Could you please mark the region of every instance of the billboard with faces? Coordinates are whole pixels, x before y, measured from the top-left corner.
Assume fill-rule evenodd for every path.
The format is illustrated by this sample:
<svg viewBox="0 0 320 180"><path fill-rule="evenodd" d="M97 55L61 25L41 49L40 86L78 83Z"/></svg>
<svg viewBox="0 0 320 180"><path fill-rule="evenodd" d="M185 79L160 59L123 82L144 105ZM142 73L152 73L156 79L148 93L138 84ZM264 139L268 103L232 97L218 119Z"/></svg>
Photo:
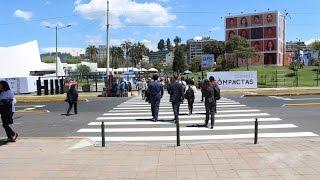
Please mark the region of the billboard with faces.
<svg viewBox="0 0 320 180"><path fill-rule="evenodd" d="M226 29L232 29L237 28L237 18L235 17L230 17L232 18L227 18L226 21Z"/></svg>
<svg viewBox="0 0 320 180"><path fill-rule="evenodd" d="M240 28L244 28L252 26L251 25L250 20L251 22L250 16L242 16L244 17L240 17L236 18L238 19L238 27Z"/></svg>

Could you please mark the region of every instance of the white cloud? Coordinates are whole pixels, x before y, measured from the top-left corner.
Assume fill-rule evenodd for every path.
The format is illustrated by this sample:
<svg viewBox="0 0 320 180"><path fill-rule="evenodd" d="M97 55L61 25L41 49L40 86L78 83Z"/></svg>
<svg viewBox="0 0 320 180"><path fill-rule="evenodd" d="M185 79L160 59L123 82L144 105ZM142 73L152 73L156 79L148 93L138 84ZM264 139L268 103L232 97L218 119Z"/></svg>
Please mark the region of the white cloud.
<svg viewBox="0 0 320 180"><path fill-rule="evenodd" d="M147 2L141 3L131 0L110 0L110 23L113 28L121 27L124 23L131 24L144 24L154 26L166 26L172 21L176 19L176 15L169 13L167 9L158 3L152 2ZM102 20L103 25L105 24L107 4L107 0L91 0L87 3L82 3L81 0L75 0L75 6L74 11L78 13L83 17L90 20L94 19L98 19Z"/></svg>
<svg viewBox="0 0 320 180"><path fill-rule="evenodd" d="M142 43L148 48L153 51L157 51L157 43L156 42L152 42L152 41L146 39L142 39L140 42Z"/></svg>
<svg viewBox="0 0 320 180"><path fill-rule="evenodd" d="M85 49L84 48L70 47L58 47L58 52L65 53L69 53L73 56L80 56L78 55L83 54L85 53ZM45 48L42 48L41 51L42 53L55 52L55 47L49 47Z"/></svg>
<svg viewBox="0 0 320 180"><path fill-rule="evenodd" d="M55 22L55 23L47 21L42 21L41 24L42 26L51 27L56 27L56 26L60 27L64 27L69 25L74 26L78 24L74 23L67 23L67 24L60 22Z"/></svg>
<svg viewBox="0 0 320 180"><path fill-rule="evenodd" d="M17 17L18 18L22 18L22 19L27 21L31 19L33 15L33 13L28 11L23 11L19 9L18 9L14 12L13 16Z"/></svg>
<svg viewBox="0 0 320 180"><path fill-rule="evenodd" d="M183 29L187 28L183 25L179 25L175 27L178 29Z"/></svg>
<svg viewBox="0 0 320 180"><path fill-rule="evenodd" d="M306 45L310 45L312 43L316 41L320 41L320 39L310 39L306 41L305 42Z"/></svg>
<svg viewBox="0 0 320 180"><path fill-rule="evenodd" d="M212 28L208 31L215 32L221 30L221 28L217 26Z"/></svg>
<svg viewBox="0 0 320 180"><path fill-rule="evenodd" d="M45 5L50 5L51 3L51 1L47 1L49 0L45 1Z"/></svg>
<svg viewBox="0 0 320 180"><path fill-rule="evenodd" d="M86 35L85 37L88 44L93 45L101 45L102 43L102 39L100 35Z"/></svg>

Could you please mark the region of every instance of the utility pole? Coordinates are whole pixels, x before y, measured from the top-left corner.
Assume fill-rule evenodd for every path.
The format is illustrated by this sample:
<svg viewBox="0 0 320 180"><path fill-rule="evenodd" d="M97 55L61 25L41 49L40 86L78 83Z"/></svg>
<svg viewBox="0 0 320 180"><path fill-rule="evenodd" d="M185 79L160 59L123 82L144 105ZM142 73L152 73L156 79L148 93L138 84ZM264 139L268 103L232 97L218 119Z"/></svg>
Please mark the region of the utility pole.
<svg viewBox="0 0 320 180"><path fill-rule="evenodd" d="M55 27L49 26L44 26L47 28L51 29L55 29L55 36L56 34L55 41L56 41L55 44L56 42L55 53L56 53L55 56L56 63L55 61L56 65L56 76L58 76L58 49L57 51L58 43L57 45L58 41L58 30L61 29L67 28L72 26L73 25L69 24L68 25L60 27L59 28L57 24Z"/></svg>
<svg viewBox="0 0 320 180"><path fill-rule="evenodd" d="M57 49L57 34L58 28L57 24L55 28L56 32L56 52L55 56L56 62L56 75L58 78L58 56L57 52L58 54Z"/></svg>
<svg viewBox="0 0 320 180"><path fill-rule="evenodd" d="M107 1L107 18L106 33L106 59L107 61L106 66L107 64L106 71L106 91L108 91L109 85L109 1Z"/></svg>

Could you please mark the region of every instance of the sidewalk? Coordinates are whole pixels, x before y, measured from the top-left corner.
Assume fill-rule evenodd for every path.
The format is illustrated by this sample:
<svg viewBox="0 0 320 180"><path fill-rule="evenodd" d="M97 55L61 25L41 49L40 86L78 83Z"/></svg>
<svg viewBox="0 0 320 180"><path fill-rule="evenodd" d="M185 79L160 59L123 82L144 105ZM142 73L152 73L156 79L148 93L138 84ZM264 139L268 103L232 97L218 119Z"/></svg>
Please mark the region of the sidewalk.
<svg viewBox="0 0 320 180"><path fill-rule="evenodd" d="M0 156L0 164L1 174L0 179L143 179L148 180L157 179L161 180L178 179L288 179L319 179L320 175L320 138L288 139L272 139L265 140L261 139L257 145L254 145L251 139L243 140L221 140L208 143L194 144L183 144L179 148L172 144L106 144L105 148L100 147L100 145L94 145L81 148L77 145L89 145L92 143L88 140L73 138L21 138L15 143L11 143L0 146L1 151Z"/></svg>

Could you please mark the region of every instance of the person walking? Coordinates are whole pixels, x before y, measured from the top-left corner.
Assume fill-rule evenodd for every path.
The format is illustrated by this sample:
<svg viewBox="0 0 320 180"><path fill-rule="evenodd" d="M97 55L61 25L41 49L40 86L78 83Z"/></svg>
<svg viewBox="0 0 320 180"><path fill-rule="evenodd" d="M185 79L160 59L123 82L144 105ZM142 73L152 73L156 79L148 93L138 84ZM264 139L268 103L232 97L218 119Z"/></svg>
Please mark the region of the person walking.
<svg viewBox="0 0 320 180"><path fill-rule="evenodd" d="M187 89L184 96L185 96L185 100L186 98L188 102L189 115L191 115L193 111L193 106L195 98L195 93L197 93L197 89L195 85L194 86L194 81L190 79L187 79L186 84L187 82Z"/></svg>
<svg viewBox="0 0 320 180"><path fill-rule="evenodd" d="M119 87L120 93L120 97L124 97L125 90L126 86L126 84L124 80L121 80Z"/></svg>
<svg viewBox="0 0 320 180"><path fill-rule="evenodd" d="M172 106L174 114L174 121L176 124L179 120L179 113L180 103L183 103L184 97L184 89L182 84L178 79L178 75L174 75L173 77L173 81L169 84L168 88L168 92L170 95L170 101L172 104Z"/></svg>
<svg viewBox="0 0 320 180"><path fill-rule="evenodd" d="M215 117L216 109L216 102L214 92L214 88L210 82L210 81L206 79L204 82L203 86L205 99L205 105L206 113L205 122L204 126L208 126L208 122L210 117L211 117L211 129L213 129Z"/></svg>
<svg viewBox="0 0 320 180"><path fill-rule="evenodd" d="M159 78L157 74L154 74L153 77L153 81L149 83L148 87L149 97L149 101L151 104L152 118L153 116L152 120L156 122L158 119L158 115L161 98L163 97L163 85L159 82L158 78Z"/></svg>
<svg viewBox="0 0 320 180"><path fill-rule="evenodd" d="M7 142L15 142L18 136L18 133L14 132L10 126L9 125L13 124L13 115L15 111L14 100L15 100L14 93L11 91L9 86L7 82L5 81L0 81L0 112L2 121L2 125L5 130L7 137Z"/></svg>
<svg viewBox="0 0 320 180"><path fill-rule="evenodd" d="M78 97L78 93L76 89L74 84L73 83L67 93L67 97L66 101L68 102L69 106L67 112L66 116L67 115L68 116L71 114L69 114L72 108L73 105L74 109L74 113L77 114L77 107Z"/></svg>
<svg viewBox="0 0 320 180"><path fill-rule="evenodd" d="M146 78L143 78L140 84L141 94L142 96L142 100L145 100L147 87L147 83L145 79Z"/></svg>

